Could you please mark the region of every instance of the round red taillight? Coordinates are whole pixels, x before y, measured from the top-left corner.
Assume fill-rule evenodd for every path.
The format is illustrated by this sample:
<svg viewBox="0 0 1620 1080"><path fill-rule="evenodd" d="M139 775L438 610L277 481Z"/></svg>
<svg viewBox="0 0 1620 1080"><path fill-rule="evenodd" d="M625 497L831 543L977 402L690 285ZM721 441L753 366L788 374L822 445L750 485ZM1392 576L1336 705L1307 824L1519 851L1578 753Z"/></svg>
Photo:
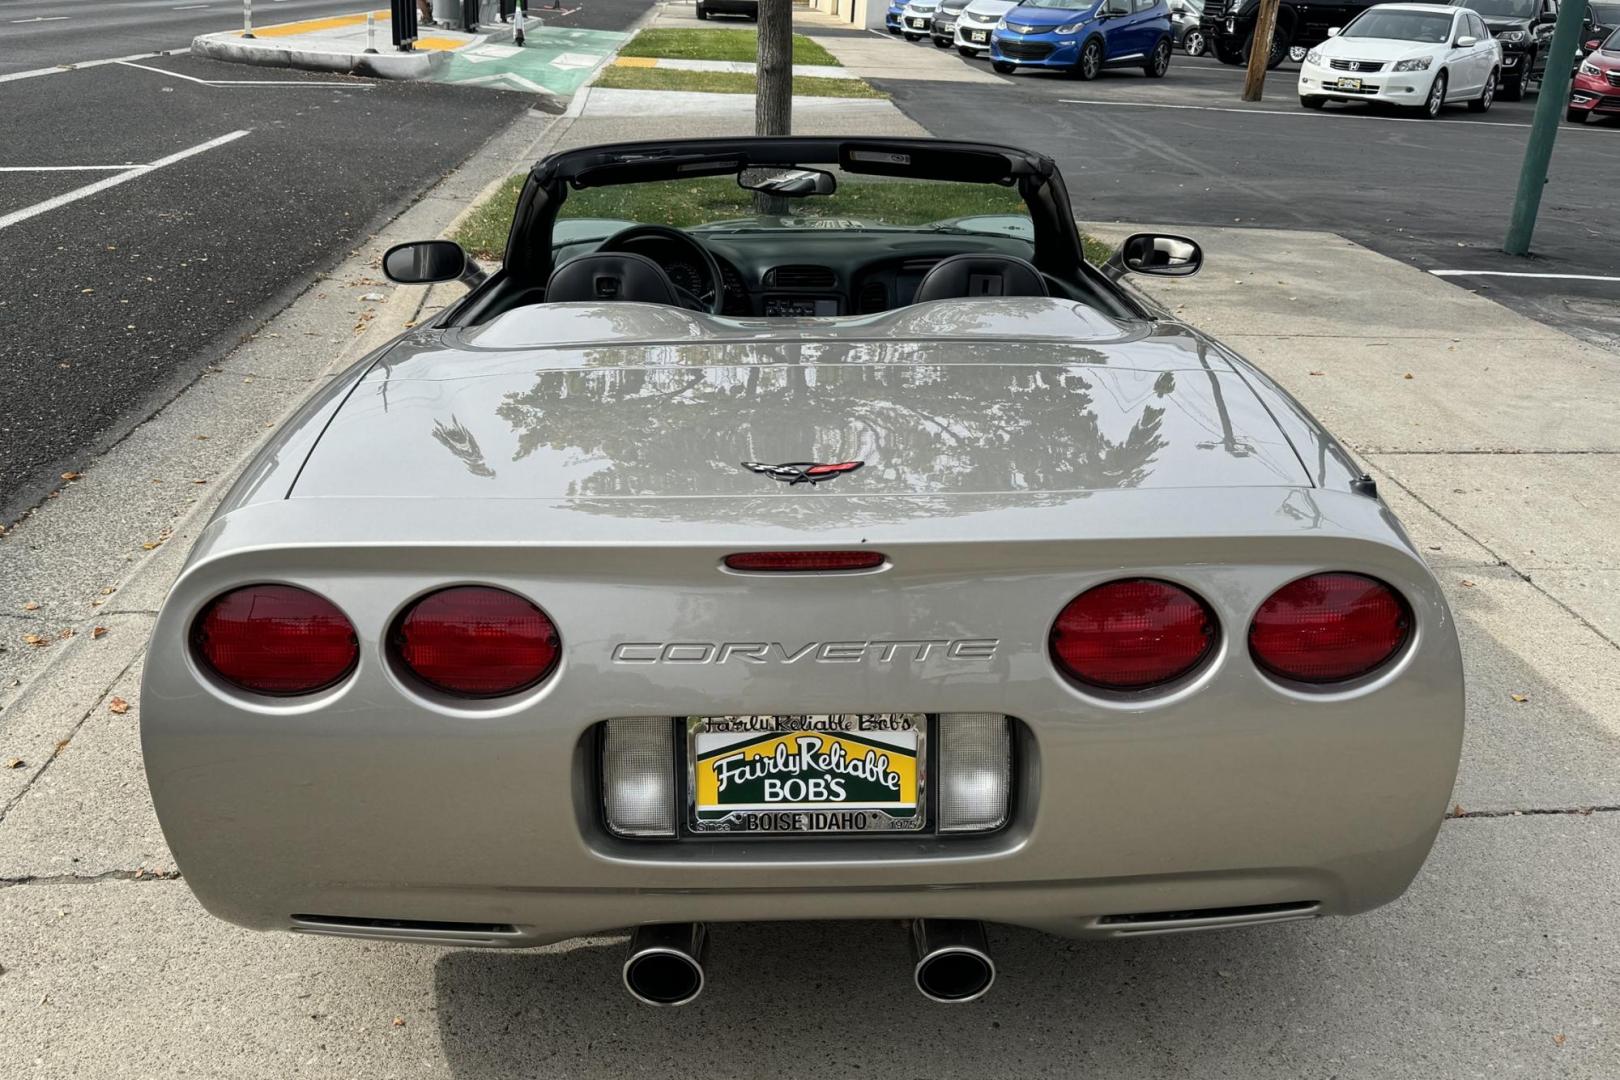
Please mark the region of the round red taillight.
<svg viewBox="0 0 1620 1080"><path fill-rule="evenodd" d="M1402 597L1386 584L1365 575L1339 572L1318 574L1291 582L1272 594L1258 609L1248 633L1251 654L1261 668L1281 678L1310 683L1340 682L1366 675L1380 667L1398 652L1407 640L1412 621L1410 609Z"/></svg>
<svg viewBox="0 0 1620 1080"><path fill-rule="evenodd" d="M514 693L535 685L551 673L561 652L557 628L540 608L517 594L489 587L463 586L444 589L416 601L399 621L392 640L400 663L418 678L434 688L457 696L490 697Z"/></svg>
<svg viewBox="0 0 1620 1080"><path fill-rule="evenodd" d="M1213 649L1218 633L1214 615L1200 599L1185 589L1163 581L1145 578L1120 580L1094 587L1070 602L1060 613L1052 629L1049 648L1060 669L1083 683L1110 690L1141 690L1169 682L1193 670Z"/></svg>
<svg viewBox="0 0 1620 1080"><path fill-rule="evenodd" d="M235 589L212 600L193 623L192 643L195 654L221 679L242 689L272 695L310 694L336 684L354 668L359 654L355 627L333 603L309 591L288 585L262 584Z"/></svg>

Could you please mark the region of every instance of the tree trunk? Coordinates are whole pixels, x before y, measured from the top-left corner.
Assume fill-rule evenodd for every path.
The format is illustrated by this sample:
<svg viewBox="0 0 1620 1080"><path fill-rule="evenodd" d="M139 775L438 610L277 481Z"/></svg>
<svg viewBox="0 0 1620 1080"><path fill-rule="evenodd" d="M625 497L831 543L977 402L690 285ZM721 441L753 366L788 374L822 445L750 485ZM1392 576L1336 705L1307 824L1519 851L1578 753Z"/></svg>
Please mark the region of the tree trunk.
<svg viewBox="0 0 1620 1080"><path fill-rule="evenodd" d="M792 76L792 0L759 0L756 113L756 136L783 136L791 134Z"/></svg>
<svg viewBox="0 0 1620 1080"><path fill-rule="evenodd" d="M1260 0L1256 23L1247 61L1247 69L1242 100L1250 102L1262 101L1264 82L1279 10L1279 0Z"/></svg>

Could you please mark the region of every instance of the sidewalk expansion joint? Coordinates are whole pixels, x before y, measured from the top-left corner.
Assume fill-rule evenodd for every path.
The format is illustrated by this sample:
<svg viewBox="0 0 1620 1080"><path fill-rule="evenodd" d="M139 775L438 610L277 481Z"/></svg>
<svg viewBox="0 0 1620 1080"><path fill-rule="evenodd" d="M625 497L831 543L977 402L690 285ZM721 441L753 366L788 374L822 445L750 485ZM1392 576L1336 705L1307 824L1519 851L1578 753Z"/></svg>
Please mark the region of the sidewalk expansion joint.
<svg viewBox="0 0 1620 1080"><path fill-rule="evenodd" d="M1397 487L1452 528L1491 555L1496 564L1508 570L1521 580L1546 598L1613 649L1620 650L1620 643L1570 606L1563 600L1535 582L1531 574L1513 564L1481 539L1473 534L1392 474L1372 463L1364 463L1369 469L1377 472L1392 485Z"/></svg>
<svg viewBox="0 0 1620 1080"><path fill-rule="evenodd" d="M0 889L18 886L35 885L91 885L109 881L178 881L182 876L179 870L150 870L141 868L134 870L114 870L92 875L32 875L15 878L0 878Z"/></svg>
<svg viewBox="0 0 1620 1080"><path fill-rule="evenodd" d="M1601 813L1620 813L1620 805L1595 805L1593 806L1535 808L1524 809L1471 811L1455 808L1446 815L1446 820L1490 819L1537 816L1590 816Z"/></svg>
<svg viewBox="0 0 1620 1080"><path fill-rule="evenodd" d="M1364 448L1363 453L1374 453L1386 456L1553 456L1612 455L1620 454L1620 450L1612 449L1509 449L1501 450L1435 449L1413 450L1387 449L1373 449Z"/></svg>

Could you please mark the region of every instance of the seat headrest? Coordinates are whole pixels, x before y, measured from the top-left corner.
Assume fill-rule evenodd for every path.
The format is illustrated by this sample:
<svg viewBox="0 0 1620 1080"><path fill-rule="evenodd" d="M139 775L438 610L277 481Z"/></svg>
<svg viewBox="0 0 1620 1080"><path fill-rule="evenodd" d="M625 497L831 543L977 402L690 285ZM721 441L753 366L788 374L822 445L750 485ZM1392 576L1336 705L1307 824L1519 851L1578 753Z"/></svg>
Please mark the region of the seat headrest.
<svg viewBox="0 0 1620 1080"><path fill-rule="evenodd" d="M664 270L649 258L638 254L621 252L583 254L559 266L552 274L546 286L546 302L640 302L680 306L675 287Z"/></svg>
<svg viewBox="0 0 1620 1080"><path fill-rule="evenodd" d="M934 265L924 276L913 299L914 303L951 298L974 298L1016 296L1046 297L1050 295L1045 282L1039 271L1028 261L1012 256L989 254L963 254L949 257Z"/></svg>

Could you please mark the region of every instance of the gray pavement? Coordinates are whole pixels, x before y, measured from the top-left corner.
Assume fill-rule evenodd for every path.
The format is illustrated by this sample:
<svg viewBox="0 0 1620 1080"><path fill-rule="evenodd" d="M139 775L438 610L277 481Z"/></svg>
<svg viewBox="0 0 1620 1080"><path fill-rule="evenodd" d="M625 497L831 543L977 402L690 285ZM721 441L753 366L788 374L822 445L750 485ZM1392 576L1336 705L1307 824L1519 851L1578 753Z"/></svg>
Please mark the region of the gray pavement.
<svg viewBox="0 0 1620 1080"><path fill-rule="evenodd" d="M436 303L420 291L367 284L382 245L443 230L472 195L529 155L532 140L578 145L638 134L657 120L593 113L587 98L577 115L550 123L530 117L341 265L197 384L3 541L35 557L0 561L0 666L27 657L19 688L0 683L0 760L24 759L0 774L0 1016L8 1071L21 1076L378 1077L863 1076L1056 1076L1234 1078L1614 1078L1620 1071L1620 650L1617 646L1615 503L1602 469L1614 454L1614 355L1331 234L1220 228L1193 229L1210 254L1204 275L1149 286L1167 304L1247 351L1359 452L1450 595L1466 655L1469 721L1454 810L1412 892L1393 905L1353 919L1114 943L1071 943L1005 927L991 931L1002 975L987 1000L958 1010L927 1006L911 989L899 924L754 924L714 928L710 992L683 1011L635 1008L616 982L623 939L591 938L515 955L249 934L205 916L175 873L140 784L135 683L152 614L211 501L268 422L351 358ZM48 628L51 646L18 651L23 626ZM1093 225L1106 239L1128 227Z"/></svg>

